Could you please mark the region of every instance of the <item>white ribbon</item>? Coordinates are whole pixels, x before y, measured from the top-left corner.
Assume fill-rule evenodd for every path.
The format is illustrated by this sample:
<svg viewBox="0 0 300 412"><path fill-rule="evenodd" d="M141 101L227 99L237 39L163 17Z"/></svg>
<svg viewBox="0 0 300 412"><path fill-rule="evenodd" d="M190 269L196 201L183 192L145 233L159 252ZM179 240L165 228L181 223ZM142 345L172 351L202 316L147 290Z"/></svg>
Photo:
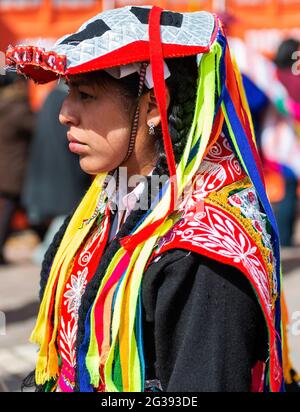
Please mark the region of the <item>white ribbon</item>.
<svg viewBox="0 0 300 412"><path fill-rule="evenodd" d="M136 72L140 74L141 64L139 63L135 63L131 64L110 68L105 70L107 73L116 79L120 79L130 75ZM153 78L152 73L152 69L151 64L149 64L146 71L145 84L146 85L148 89L152 89L154 86ZM165 79L170 78L171 74L168 67L166 63L164 61L164 77Z"/></svg>

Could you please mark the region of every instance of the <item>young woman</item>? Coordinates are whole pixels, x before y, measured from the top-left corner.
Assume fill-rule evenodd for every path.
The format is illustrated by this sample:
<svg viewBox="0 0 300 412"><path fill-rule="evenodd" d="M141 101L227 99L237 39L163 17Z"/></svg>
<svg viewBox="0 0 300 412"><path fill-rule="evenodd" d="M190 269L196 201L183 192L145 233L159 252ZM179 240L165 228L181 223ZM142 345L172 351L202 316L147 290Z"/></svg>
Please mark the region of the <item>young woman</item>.
<svg viewBox="0 0 300 412"><path fill-rule="evenodd" d="M69 94L61 108L60 121L67 126L70 151L78 153L81 169L95 177L90 188L73 214L66 220L45 256L41 276L41 304L36 326L31 338L41 346L34 375L39 389L45 391L277 391L284 389L281 344L280 269L277 229L265 192L249 116L238 74L232 64L225 36L219 18L206 12L182 14L164 11L157 7L126 7L101 13L83 25L76 33L60 39L51 51L33 47L18 46L7 51L8 64L41 84L63 76L69 87ZM137 175L143 178L134 186Z"/></svg>

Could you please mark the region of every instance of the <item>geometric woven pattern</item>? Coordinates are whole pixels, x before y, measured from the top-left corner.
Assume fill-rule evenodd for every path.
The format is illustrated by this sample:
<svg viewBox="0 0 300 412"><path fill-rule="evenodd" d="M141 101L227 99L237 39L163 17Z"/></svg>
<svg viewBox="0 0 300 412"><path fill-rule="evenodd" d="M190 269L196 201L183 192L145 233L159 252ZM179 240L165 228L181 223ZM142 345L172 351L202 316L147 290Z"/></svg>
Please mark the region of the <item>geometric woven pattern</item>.
<svg viewBox="0 0 300 412"><path fill-rule="evenodd" d="M67 59L67 69L77 66L95 59L129 44L140 40L145 41L149 41L148 24L142 23L139 19L132 11L132 6L127 7L105 11L95 16L82 25L75 35L67 35L57 41L55 46L50 49L60 55L65 55ZM162 44L166 44L198 46L202 46L206 47L210 44L215 25L215 19L213 15L207 12L185 13L182 14L169 12L165 12L170 19L170 24L161 25ZM180 27L176 27L172 25L172 15L180 15L181 18ZM135 10L139 9L142 11L151 7L134 7ZM97 30L102 34L97 36Z"/></svg>

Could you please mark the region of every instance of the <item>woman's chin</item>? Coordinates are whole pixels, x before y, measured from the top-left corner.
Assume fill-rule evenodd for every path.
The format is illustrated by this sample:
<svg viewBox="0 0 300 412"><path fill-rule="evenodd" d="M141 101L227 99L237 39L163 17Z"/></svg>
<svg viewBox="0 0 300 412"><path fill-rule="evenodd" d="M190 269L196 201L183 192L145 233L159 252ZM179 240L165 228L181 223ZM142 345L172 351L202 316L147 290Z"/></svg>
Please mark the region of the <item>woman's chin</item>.
<svg viewBox="0 0 300 412"><path fill-rule="evenodd" d="M100 165L102 164L96 164L95 166L94 162L90 162L89 159L88 160L86 156L80 156L79 163L82 170L86 173L90 175L96 175L102 173L107 173L114 169L115 168L112 169L111 165L106 164Z"/></svg>

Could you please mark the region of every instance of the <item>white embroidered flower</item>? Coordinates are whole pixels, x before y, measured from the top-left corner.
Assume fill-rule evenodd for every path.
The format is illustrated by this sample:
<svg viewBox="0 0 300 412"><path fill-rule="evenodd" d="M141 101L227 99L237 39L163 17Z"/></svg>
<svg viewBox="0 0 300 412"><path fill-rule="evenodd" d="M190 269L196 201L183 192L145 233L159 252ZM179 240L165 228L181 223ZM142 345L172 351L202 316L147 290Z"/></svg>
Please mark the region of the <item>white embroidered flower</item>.
<svg viewBox="0 0 300 412"><path fill-rule="evenodd" d="M88 268L86 267L81 271L77 271L77 276L72 274L70 280L66 286L67 291L64 295L65 298L64 305L68 305L68 313L71 313L72 318L78 319L78 312L81 301L81 298L84 292L87 282Z"/></svg>

